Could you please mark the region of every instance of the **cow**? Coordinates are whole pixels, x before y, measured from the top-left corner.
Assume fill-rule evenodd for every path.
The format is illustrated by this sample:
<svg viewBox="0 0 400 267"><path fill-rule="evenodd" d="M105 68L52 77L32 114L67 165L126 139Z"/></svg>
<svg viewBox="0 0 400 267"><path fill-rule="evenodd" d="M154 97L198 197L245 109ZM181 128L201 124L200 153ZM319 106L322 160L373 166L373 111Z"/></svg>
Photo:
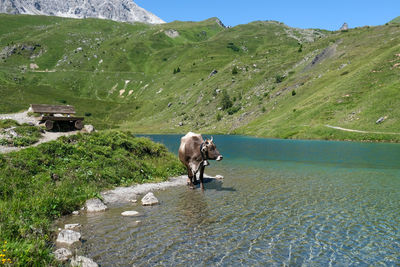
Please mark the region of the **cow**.
<svg viewBox="0 0 400 267"><path fill-rule="evenodd" d="M197 181L196 174L200 169L200 174L199 176L201 189L204 190L203 180L204 168L209 165L208 160L214 160L219 161L223 159L223 157L216 148L216 146L213 142L213 138L204 140L200 134L190 132L181 138L180 148L178 152L180 161L186 166L188 175L188 183L191 189L195 189L194 185Z"/></svg>

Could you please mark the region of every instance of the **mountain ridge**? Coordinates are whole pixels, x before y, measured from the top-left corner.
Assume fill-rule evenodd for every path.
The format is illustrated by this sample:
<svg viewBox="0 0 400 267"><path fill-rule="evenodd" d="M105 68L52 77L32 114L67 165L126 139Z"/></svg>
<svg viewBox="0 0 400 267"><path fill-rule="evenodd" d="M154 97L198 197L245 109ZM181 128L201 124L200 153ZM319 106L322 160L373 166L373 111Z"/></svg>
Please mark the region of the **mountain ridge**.
<svg viewBox="0 0 400 267"><path fill-rule="evenodd" d="M107 19L122 22L140 22L152 24L160 24L165 22L152 13L140 7L131 0L109 0L105 1L101 0L77 0L54 1L50 0L4 0L0 2L0 13L13 14L43 15L82 19L83 18L94 18Z"/></svg>

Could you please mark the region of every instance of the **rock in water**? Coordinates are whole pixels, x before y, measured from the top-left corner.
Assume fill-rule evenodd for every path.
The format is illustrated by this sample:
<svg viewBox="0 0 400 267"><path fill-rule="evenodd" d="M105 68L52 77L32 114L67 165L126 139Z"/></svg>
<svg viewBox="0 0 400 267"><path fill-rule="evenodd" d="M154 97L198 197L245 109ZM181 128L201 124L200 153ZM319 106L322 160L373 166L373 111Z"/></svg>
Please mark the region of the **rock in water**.
<svg viewBox="0 0 400 267"><path fill-rule="evenodd" d="M135 211L125 211L120 214L123 216L138 216L140 215L139 212Z"/></svg>
<svg viewBox="0 0 400 267"><path fill-rule="evenodd" d="M100 199L94 198L95 199L91 199L87 200L85 205L87 212L99 212L104 211L108 208L107 207Z"/></svg>
<svg viewBox="0 0 400 267"><path fill-rule="evenodd" d="M72 230L62 230L58 235L56 242L59 243L68 244L66 245L71 245L74 243L79 241L81 237L81 234Z"/></svg>
<svg viewBox="0 0 400 267"><path fill-rule="evenodd" d="M88 267L98 267L98 264L91 259L83 256L77 256L73 258L72 257L70 264L71 266Z"/></svg>
<svg viewBox="0 0 400 267"><path fill-rule="evenodd" d="M155 205L159 203L158 199L156 198L152 192L147 193L144 197L143 197L141 201L143 206L150 206Z"/></svg>
<svg viewBox="0 0 400 267"><path fill-rule="evenodd" d="M82 225L78 223L74 223L76 224L66 224L64 227L64 229L70 230L81 227Z"/></svg>
<svg viewBox="0 0 400 267"><path fill-rule="evenodd" d="M65 248L59 248L61 249L57 249L54 253L54 257L55 255L56 260L61 261L67 261L71 256L72 258L72 252L69 250Z"/></svg>

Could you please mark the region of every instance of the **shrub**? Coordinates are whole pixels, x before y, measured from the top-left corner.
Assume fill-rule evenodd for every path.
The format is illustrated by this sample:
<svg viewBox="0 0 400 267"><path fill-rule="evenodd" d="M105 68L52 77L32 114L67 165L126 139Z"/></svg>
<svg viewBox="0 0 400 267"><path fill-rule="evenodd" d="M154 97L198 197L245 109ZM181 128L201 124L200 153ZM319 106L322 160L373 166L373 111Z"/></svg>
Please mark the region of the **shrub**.
<svg viewBox="0 0 400 267"><path fill-rule="evenodd" d="M291 93L293 97L294 96L296 95L296 91L294 90L293 89Z"/></svg>
<svg viewBox="0 0 400 267"><path fill-rule="evenodd" d="M233 106L233 104L226 90L223 90L222 92L222 96L220 104L222 108L222 110L225 110Z"/></svg>
<svg viewBox="0 0 400 267"><path fill-rule="evenodd" d="M237 112L241 109L241 106L239 105L237 106L233 106L227 109L227 113L230 115L232 115Z"/></svg>
<svg viewBox="0 0 400 267"><path fill-rule="evenodd" d="M15 126L19 126L20 124L16 121L10 119L6 119L4 120L0 120L0 129L3 128L5 129L8 128Z"/></svg>
<svg viewBox="0 0 400 267"><path fill-rule="evenodd" d="M217 113L216 118L217 121L219 121L223 118L222 117L221 113Z"/></svg>
<svg viewBox="0 0 400 267"><path fill-rule="evenodd" d="M285 78L285 76L282 76L278 74L275 76L275 82L277 83L281 83Z"/></svg>
<svg viewBox="0 0 400 267"><path fill-rule="evenodd" d="M343 76L346 75L350 72L347 71L345 71L339 75Z"/></svg>
<svg viewBox="0 0 400 267"><path fill-rule="evenodd" d="M303 49L302 51L303 47L301 43L298 49L298 51L299 53L303 51Z"/></svg>
<svg viewBox="0 0 400 267"><path fill-rule="evenodd" d="M232 74L234 75L238 74L238 70L236 66L234 66L234 68L232 70Z"/></svg>
<svg viewBox="0 0 400 267"><path fill-rule="evenodd" d="M238 52L241 50L233 43L228 43L227 48L229 48L233 50L234 52Z"/></svg>
<svg viewBox="0 0 400 267"><path fill-rule="evenodd" d="M92 114L89 112L85 112L84 114L86 117L90 117Z"/></svg>

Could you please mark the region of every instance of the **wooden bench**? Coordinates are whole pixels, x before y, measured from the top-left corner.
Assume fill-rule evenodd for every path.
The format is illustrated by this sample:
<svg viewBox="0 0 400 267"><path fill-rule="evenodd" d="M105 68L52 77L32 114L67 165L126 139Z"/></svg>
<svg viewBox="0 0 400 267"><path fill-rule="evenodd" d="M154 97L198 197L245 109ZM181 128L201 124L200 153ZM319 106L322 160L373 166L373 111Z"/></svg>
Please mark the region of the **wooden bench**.
<svg viewBox="0 0 400 267"><path fill-rule="evenodd" d="M41 114L39 120L42 124L44 122L47 130L53 129L54 123L57 122L66 122L74 126L76 129L81 130L84 125L83 123L84 117L74 117L73 115L76 113L74 107L69 105L56 105L34 104L30 104L32 112ZM58 117L57 114L61 114Z"/></svg>

